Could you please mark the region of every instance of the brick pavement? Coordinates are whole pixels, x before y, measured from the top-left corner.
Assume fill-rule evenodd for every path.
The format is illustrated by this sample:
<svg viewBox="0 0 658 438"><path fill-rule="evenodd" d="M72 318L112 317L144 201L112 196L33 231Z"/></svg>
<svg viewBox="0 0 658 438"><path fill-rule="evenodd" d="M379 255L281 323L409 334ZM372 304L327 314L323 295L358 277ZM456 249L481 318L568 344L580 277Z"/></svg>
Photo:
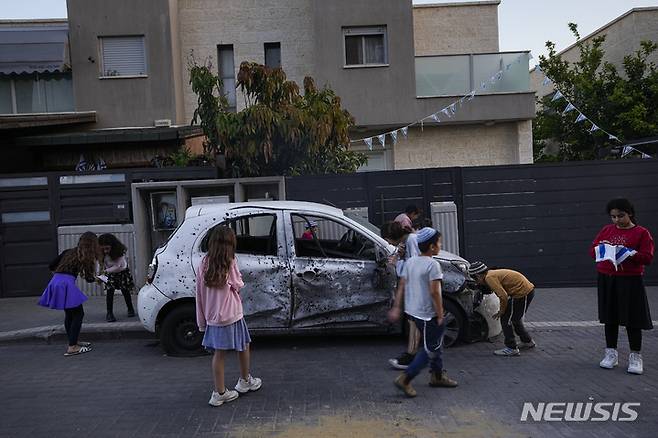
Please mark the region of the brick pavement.
<svg viewBox="0 0 658 438"><path fill-rule="evenodd" d="M0 436L61 437L73 436L114 437L253 437L437 437L609 437L654 436L658 425L658 378L658 331L645 332L645 376L629 376L625 371L628 346L624 336L620 336L621 367L611 371L598 368L603 345L602 327L533 329L539 348L514 358L496 358L490 353L495 346L489 343L465 345L445 351L446 368L461 383L457 389L434 389L427 386L424 372L415 385L419 395L414 399L405 399L391 384L397 372L386 368L386 359L398 352L403 341L394 337L370 337L256 338L254 345L254 373L264 379L263 390L214 409L206 405L211 387L210 357L180 358L164 357L156 343L142 340L98 341L93 352L82 356L65 358L62 345L26 344L0 346ZM641 401L637 423L520 423L519 418L523 401L587 401L591 398L595 401ZM237 361L231 356L227 365L227 383L237 379Z"/></svg>

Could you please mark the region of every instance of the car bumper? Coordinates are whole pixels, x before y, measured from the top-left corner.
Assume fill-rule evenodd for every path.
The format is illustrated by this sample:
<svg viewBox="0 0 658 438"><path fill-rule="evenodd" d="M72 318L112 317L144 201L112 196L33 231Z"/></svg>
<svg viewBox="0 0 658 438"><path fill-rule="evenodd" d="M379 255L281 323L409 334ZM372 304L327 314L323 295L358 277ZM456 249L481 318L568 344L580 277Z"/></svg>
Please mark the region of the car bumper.
<svg viewBox="0 0 658 438"><path fill-rule="evenodd" d="M146 330L155 334L157 317L160 310L170 299L161 293L156 287L151 284L147 284L141 288L138 295L138 312L140 321Z"/></svg>

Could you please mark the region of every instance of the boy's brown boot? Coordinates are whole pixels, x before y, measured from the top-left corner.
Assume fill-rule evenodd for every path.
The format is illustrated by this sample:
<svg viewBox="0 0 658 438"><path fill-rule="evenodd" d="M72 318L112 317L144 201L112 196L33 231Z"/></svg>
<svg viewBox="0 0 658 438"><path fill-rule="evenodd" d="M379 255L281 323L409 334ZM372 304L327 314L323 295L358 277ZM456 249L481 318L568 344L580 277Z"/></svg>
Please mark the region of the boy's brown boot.
<svg viewBox="0 0 658 438"><path fill-rule="evenodd" d="M429 385L432 387L447 387L452 388L458 386L458 382L449 378L446 371L442 370L440 373L434 372L430 372L431 375Z"/></svg>
<svg viewBox="0 0 658 438"><path fill-rule="evenodd" d="M415 397L417 394L414 388L409 384L411 383L407 381L407 377L405 373L401 373L394 381L395 386L405 393L406 397Z"/></svg>

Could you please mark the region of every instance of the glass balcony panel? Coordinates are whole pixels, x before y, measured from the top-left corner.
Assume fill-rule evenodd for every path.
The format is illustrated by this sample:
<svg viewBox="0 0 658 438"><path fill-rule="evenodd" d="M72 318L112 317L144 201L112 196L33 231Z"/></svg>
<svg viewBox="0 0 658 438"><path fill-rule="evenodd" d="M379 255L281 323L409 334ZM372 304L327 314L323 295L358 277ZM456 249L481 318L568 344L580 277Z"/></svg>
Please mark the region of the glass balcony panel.
<svg viewBox="0 0 658 438"><path fill-rule="evenodd" d="M454 56L420 57L415 58L416 74L416 93L418 97L429 96L452 95L460 95L468 93L470 85L469 64L469 55Z"/></svg>
<svg viewBox="0 0 658 438"><path fill-rule="evenodd" d="M472 55L415 57L416 73L416 91L417 97L465 95L474 88L477 94L506 93L518 93L530 91L530 81L528 65L530 55L526 52L514 52L510 53L478 54ZM481 86L482 82L487 86L484 90ZM473 79L472 89L470 81L471 75ZM470 60L471 56L473 60L471 69Z"/></svg>

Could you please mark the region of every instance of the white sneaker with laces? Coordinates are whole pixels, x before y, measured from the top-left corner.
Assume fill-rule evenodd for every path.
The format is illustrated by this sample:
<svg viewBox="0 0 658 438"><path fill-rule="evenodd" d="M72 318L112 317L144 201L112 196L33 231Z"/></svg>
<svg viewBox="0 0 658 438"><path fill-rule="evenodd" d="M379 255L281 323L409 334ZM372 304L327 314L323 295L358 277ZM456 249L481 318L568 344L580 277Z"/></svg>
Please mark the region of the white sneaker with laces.
<svg viewBox="0 0 658 438"><path fill-rule="evenodd" d="M494 355L501 356L516 356L520 355L520 352L518 348L514 348L514 349L507 347L505 347L505 348L497 350L494 351Z"/></svg>
<svg viewBox="0 0 658 438"><path fill-rule="evenodd" d="M239 379L234 389L240 393L246 393L250 391L256 391L261 388L262 384L262 380L260 378L256 378L249 375L247 379L239 378Z"/></svg>
<svg viewBox="0 0 658 438"><path fill-rule="evenodd" d="M633 374L643 374L643 361L641 353L631 352L629 356L629 364L627 372Z"/></svg>
<svg viewBox="0 0 658 438"><path fill-rule="evenodd" d="M605 354L604 358L600 361L600 367L608 369L611 369L618 365L618 353L616 349L610 348L605 348Z"/></svg>
<svg viewBox="0 0 658 438"><path fill-rule="evenodd" d="M225 389L224 394L221 394L216 391L213 391L210 399L208 403L212 406L220 406L224 403L227 403L234 400L239 397L239 393L233 390Z"/></svg>

